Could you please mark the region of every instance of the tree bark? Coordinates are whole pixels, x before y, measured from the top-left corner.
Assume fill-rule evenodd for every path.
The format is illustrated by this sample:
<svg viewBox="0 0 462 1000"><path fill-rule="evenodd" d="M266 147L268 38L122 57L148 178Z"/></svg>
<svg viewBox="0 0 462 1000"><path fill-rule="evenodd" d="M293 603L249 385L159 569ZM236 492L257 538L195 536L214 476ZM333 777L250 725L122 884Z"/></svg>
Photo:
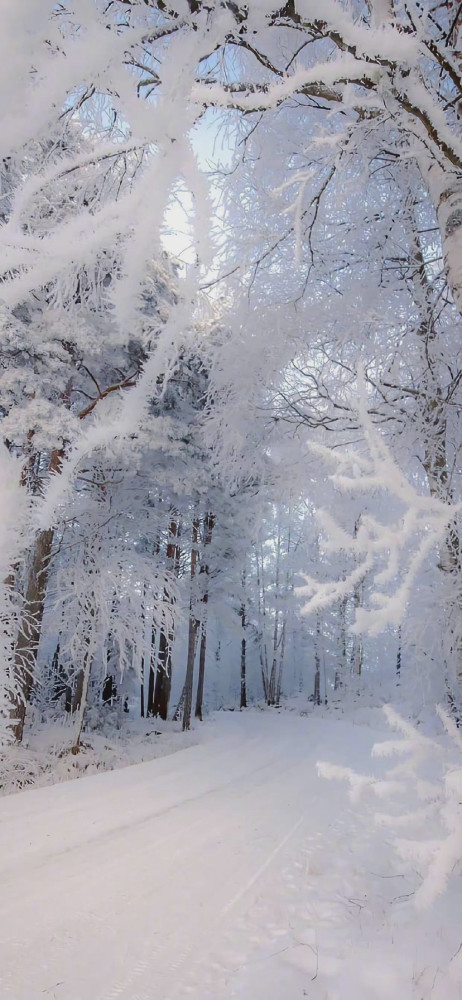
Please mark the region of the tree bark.
<svg viewBox="0 0 462 1000"><path fill-rule="evenodd" d="M241 642L240 680L240 709L247 708L246 676L246 636L245 632L246 624L246 615L245 604L242 603L239 614L241 619L241 623L243 631Z"/></svg>
<svg viewBox="0 0 462 1000"><path fill-rule="evenodd" d="M354 642L351 658L352 673L358 678L361 677L363 661L363 646L361 636L357 633L354 638ZM358 610L361 606L361 583L357 583L354 589L353 595L354 615L356 620ZM354 538L358 537L357 536L360 520L360 516L356 521L354 527Z"/></svg>
<svg viewBox="0 0 462 1000"><path fill-rule="evenodd" d="M282 690L282 682L284 670L285 656L285 646L287 626L287 620L285 617L282 626L281 634L280 651L277 683L276 692L276 704L280 705L280 701Z"/></svg>
<svg viewBox="0 0 462 1000"><path fill-rule="evenodd" d="M437 332L434 328L432 291L419 238L416 220L411 216L409 237L414 261L417 265L413 280L415 292L414 299L420 313L419 337L422 345L422 359L427 373L422 392L422 416L424 431L424 449L423 464L431 496L450 503L452 496L448 463L447 390L443 391L433 375L431 345L437 341ZM458 180L445 175L439 167L433 166L427 172L429 187L438 216L439 226L446 230L442 234L447 277L456 304L462 313L462 175ZM462 616L460 540L458 526L455 519L449 523L439 550L439 568L452 583L447 609L447 626L451 639L450 656L454 660L459 706L462 690ZM451 688L446 662L446 688Z"/></svg>
<svg viewBox="0 0 462 1000"><path fill-rule="evenodd" d="M31 696L39 642L44 611L50 559L54 537L54 529L47 529L39 533L34 544L24 598L24 603L12 667L13 682L11 694L10 727L16 741L22 742L27 706ZM78 418L83 420L95 407L99 401L111 392L131 386L133 382L127 380L119 385L111 386L78 414ZM34 492L38 492L40 488L34 468L34 457L32 455L25 465L22 481L26 487L32 476ZM56 475L60 473L65 452L61 449L52 449L49 465L49 473ZM69 380L62 400L69 406L73 380Z"/></svg>
<svg viewBox="0 0 462 1000"><path fill-rule="evenodd" d="M269 706L273 706L276 701L276 681L277 659L277 654L279 642L279 618L280 614L279 610L280 594L280 568L281 546L281 537L280 522L278 522L278 530L276 552L275 596L276 604L273 631L273 640L272 661L271 670L268 687L268 695L267 702Z"/></svg>
<svg viewBox="0 0 462 1000"><path fill-rule="evenodd" d="M259 654L261 669L262 685L265 702L268 703L269 691L269 680L268 665L267 648L265 635L266 631L266 598L263 571L263 550L261 554L261 571L258 549L258 544L255 549L258 603L259 625Z"/></svg>
<svg viewBox="0 0 462 1000"><path fill-rule="evenodd" d="M156 643L156 629L153 624L151 635L151 649L149 665L148 692L146 710L147 717L151 717L155 715L154 707L155 675L156 665L155 661Z"/></svg>
<svg viewBox="0 0 462 1000"><path fill-rule="evenodd" d="M195 717L202 721L203 717L203 698L205 674L207 627L206 622L202 621L201 624L201 638L199 650L199 666L197 690L196 694Z"/></svg>
<svg viewBox="0 0 462 1000"><path fill-rule="evenodd" d="M158 663L155 681L153 704L153 714L165 720L168 718L168 714L171 690L172 676L172 648L174 637L173 627L164 622L160 629L159 642ZM166 553L167 557L167 564L173 571L178 568L179 554L178 536L179 532L179 523L176 519L172 518L170 523L169 536ZM172 605L172 600L170 595L165 589L164 594L165 603Z"/></svg>
<svg viewBox="0 0 462 1000"><path fill-rule="evenodd" d="M30 700L33 685L44 610L45 599L48 579L48 570L54 535L53 529L49 529L40 533L35 542L28 574L20 626L14 652L13 667L14 691L12 695L12 703L10 711L11 729L16 741L22 742L27 706Z"/></svg>
<svg viewBox="0 0 462 1000"><path fill-rule="evenodd" d="M47 589L50 560L54 537L54 529L47 529L39 533L35 541L28 570L21 619L14 653L12 669L13 679L13 690L11 694L10 727L16 741L22 742L27 708L32 692ZM60 471L62 464L63 450L54 450L51 454L48 472L56 474ZM23 486L30 475L30 462L27 462ZM37 483L33 489L37 493Z"/></svg>
<svg viewBox="0 0 462 1000"><path fill-rule="evenodd" d="M196 572L198 553L197 547L199 530L199 523L196 519L193 523L192 538L190 573L191 589L189 611L187 664L184 691L183 714L183 731L189 730L191 718L194 668L198 629L200 624L195 614L195 596L193 591Z"/></svg>
<svg viewBox="0 0 462 1000"><path fill-rule="evenodd" d="M348 597L345 597L340 603L339 609L340 619L340 655L336 666L334 678L334 691L338 691L343 685L343 679L346 670L347 656L347 640L346 613Z"/></svg>
<svg viewBox="0 0 462 1000"><path fill-rule="evenodd" d="M321 703L320 686L320 640L321 631L319 613L316 620L316 632L314 648L315 673L314 680L314 689L313 696L314 704L319 706Z"/></svg>
<svg viewBox="0 0 462 1000"><path fill-rule="evenodd" d="M73 709L78 715L76 738L70 751L75 755L79 752L84 722L90 676L94 652L94 608L93 610L93 617L89 608L89 620L91 624L87 642L87 648L84 655L84 660L83 669L79 671L78 680L78 704L76 696Z"/></svg>
<svg viewBox="0 0 462 1000"><path fill-rule="evenodd" d="M206 555L207 548L211 542L213 529L215 522L214 516L209 512L204 519L204 554L199 576L202 574L204 581L204 591L202 595L201 636L199 656L199 670L196 697L195 716L202 722L203 698L205 675L207 632L207 611L209 595L209 566Z"/></svg>
<svg viewBox="0 0 462 1000"><path fill-rule="evenodd" d="M457 309L462 315L462 174L456 170L444 169L434 160L422 155L419 159L419 167L429 192L437 217L442 243L446 277Z"/></svg>

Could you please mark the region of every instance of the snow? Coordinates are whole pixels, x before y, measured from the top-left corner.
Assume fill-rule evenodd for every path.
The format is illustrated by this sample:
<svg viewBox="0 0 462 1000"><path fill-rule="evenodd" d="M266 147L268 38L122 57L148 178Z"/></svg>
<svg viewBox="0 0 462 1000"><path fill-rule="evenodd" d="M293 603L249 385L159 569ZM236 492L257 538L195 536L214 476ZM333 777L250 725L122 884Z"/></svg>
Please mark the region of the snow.
<svg viewBox="0 0 462 1000"><path fill-rule="evenodd" d="M68 720L40 725L33 717L26 726L25 737L21 745L8 745L0 755L0 795L4 796L31 787L37 788L79 778L100 772L126 767L174 753L197 742L199 738L199 732L192 730L183 734L181 723L165 722L160 719L134 719L124 716L122 721L116 716L103 722L97 715L93 726L89 726L89 712L86 718L86 727L80 753L74 756L68 751L75 741L75 720Z"/></svg>
<svg viewBox="0 0 462 1000"><path fill-rule="evenodd" d="M370 58L379 58L385 61L389 60L393 62L398 59L410 65L414 64L418 55L418 47L414 38L406 34L402 34L399 29L386 24L380 27L366 27L359 19L355 20L350 14L349 6L341 4L336 0L298 0L297 10L303 19L308 20L312 18L321 20L341 35L344 42L355 47L357 53ZM385 11L376 9L380 5L374 4L374 20L377 21L377 14L382 21Z"/></svg>
<svg viewBox="0 0 462 1000"><path fill-rule="evenodd" d="M265 91L259 90L239 97L235 90L228 91L218 84L195 84L192 89L192 100L200 105L209 103L218 107L238 107L247 112L275 108L284 101L300 92L305 87L315 84L332 86L346 79L358 81L365 79L377 82L381 73L380 68L365 60L361 60L349 55L341 55L336 58L308 69L300 67L280 81L268 87Z"/></svg>
<svg viewBox="0 0 462 1000"><path fill-rule="evenodd" d="M386 519L379 521L365 509L349 537L327 510L318 507L316 518L326 541L321 542L324 552L342 551L355 553L355 565L344 577L322 582L306 573L300 574L306 583L295 588L295 595L307 599L301 610L301 614L308 615L346 597L368 576L374 581L368 608L364 603L357 608L354 622L350 629L352 633L378 636L390 625L398 627L403 620L411 599L416 579L429 554L438 547L442 565L445 558L445 540L449 525L459 508L437 497L422 494L403 473L395 461L382 434L377 431L368 409L363 368L358 368L358 396L354 404L370 456L370 465L355 452L332 452L316 442L309 445L311 451L330 463L336 462L338 471L329 478L343 494L386 489L388 497ZM397 513L390 519L393 507Z"/></svg>
<svg viewBox="0 0 462 1000"><path fill-rule="evenodd" d="M1 901L0 970L2 1000L173 1000L177 998L259 1000L380 1000L391 998L460 999L460 981L455 963L445 972L460 943L457 893L438 900L430 912L416 914L412 898L418 881L413 867L397 857L381 829L371 836L368 808L351 805L344 782L327 782L317 774L317 760L383 776L384 760L370 757L373 743L386 737L385 719L381 729L351 721L274 712L221 713L201 729L201 742L171 756L52 787L23 792L2 800L0 828Z"/></svg>

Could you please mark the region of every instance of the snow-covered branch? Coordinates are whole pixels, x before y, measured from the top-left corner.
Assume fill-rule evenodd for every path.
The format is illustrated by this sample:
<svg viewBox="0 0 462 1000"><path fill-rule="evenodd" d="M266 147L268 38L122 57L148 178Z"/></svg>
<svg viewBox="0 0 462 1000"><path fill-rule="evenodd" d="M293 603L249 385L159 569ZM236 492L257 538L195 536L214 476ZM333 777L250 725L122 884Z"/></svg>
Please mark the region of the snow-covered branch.
<svg viewBox="0 0 462 1000"><path fill-rule="evenodd" d="M354 534L348 534L327 511L319 510L317 516L321 531L327 537L324 546L326 552L343 552L354 560L354 566L341 580L322 582L304 574L305 583L296 588L296 594L305 601L300 612L307 615L348 595L358 584L368 579L370 607L358 607L353 631L377 635L388 625L398 626L403 619L418 572L432 551L437 549L459 508L424 494L402 473L382 435L373 422L368 411L366 385L361 372L358 379L358 394L354 405L367 447L366 456L349 449L344 453L331 451L325 446L310 443L309 449L324 461L337 466L337 470L329 478L335 488L342 493L359 496L379 491L386 496L387 519L379 519L367 510L367 499Z"/></svg>

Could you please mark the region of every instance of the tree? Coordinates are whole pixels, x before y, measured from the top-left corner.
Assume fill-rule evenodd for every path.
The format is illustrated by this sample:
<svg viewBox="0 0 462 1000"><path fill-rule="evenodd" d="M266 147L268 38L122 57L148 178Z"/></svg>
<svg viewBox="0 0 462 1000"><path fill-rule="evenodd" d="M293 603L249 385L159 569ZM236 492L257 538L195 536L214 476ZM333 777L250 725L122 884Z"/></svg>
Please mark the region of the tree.
<svg viewBox="0 0 462 1000"><path fill-rule="evenodd" d="M388 2L302 0L299 4L114 0L105 6L76 2L37 15L15 71L15 109L8 112L3 133L2 203L4 374L0 386L4 439L23 460L23 485L31 510L6 586L26 596L16 647L16 677L7 665L15 702L13 723L19 737L50 597L49 582L65 566L67 540L75 541L75 576L89 592L75 605L71 632L60 639L60 659L79 649L80 667L73 679L77 707L110 643L115 660L149 663L148 708L168 715L176 633L177 596L186 588L185 562L191 557L185 718L189 726L197 641L200 633L197 714L202 713L208 629L216 594L226 579L235 625L246 620L245 674L258 651L265 696L271 704L280 699L297 630L291 619L296 558L287 508L317 491L314 471L307 485L305 461L311 438L344 446L358 433L370 451L359 463L372 494L377 485L379 455L393 474L394 497L413 509L419 527L440 545L448 657L460 678L460 533L457 527L459 423L461 273L460 12L432 1L424 11ZM323 574L315 615L332 599L344 625L320 621L326 654L346 624L349 587L361 621L367 620L370 573L380 546L374 534L380 519L366 510L355 541L331 568L340 582L330 590ZM177 276L161 255L166 211L180 188L191 194L194 263ZM228 127L229 144L212 186L206 183L198 136L209 127ZM214 546L222 547L222 584L205 552L212 510ZM396 471L416 455L427 479L412 466L412 502ZM119 580L132 581L136 596L114 605L114 569ZM258 537L253 519L259 507L272 512L270 537ZM234 515L242 526L242 497L249 499L250 518L239 544L229 525ZM115 561L103 574L94 555L111 542ZM366 400L360 414L351 397L358 391L358 368L364 370ZM106 533L101 514L115 508L122 527ZM220 200L227 225L218 233L211 208ZM413 532L401 533L413 577ZM225 299L206 302L207 291L221 283ZM387 600L380 620L398 624ZM203 523L203 551L195 555L196 537ZM372 435L379 425L386 438L382 447ZM455 506L440 535L447 503ZM131 606L136 610L129 629L124 617ZM5 38L15 16L5 12Z"/></svg>

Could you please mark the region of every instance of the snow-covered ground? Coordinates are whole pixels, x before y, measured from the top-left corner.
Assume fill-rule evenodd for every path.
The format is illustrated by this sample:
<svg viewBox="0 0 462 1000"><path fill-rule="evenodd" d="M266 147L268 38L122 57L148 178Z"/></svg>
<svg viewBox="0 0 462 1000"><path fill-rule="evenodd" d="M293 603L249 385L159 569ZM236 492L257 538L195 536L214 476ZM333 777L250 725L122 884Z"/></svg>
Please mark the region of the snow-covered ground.
<svg viewBox="0 0 462 1000"><path fill-rule="evenodd" d="M381 731L350 721L272 713L224 713L204 729L201 742L170 756L72 782L24 792L2 799L0 815L0 995L3 1000L214 1000L227 997L242 1000L430 1000L458 1000L461 988L447 976L447 968L462 939L460 900L450 893L424 914L415 912L412 898L419 879L411 865L398 859L383 830L372 831L369 809L351 803L343 782L328 782L317 775L316 762L322 759L363 772L383 773L385 762L369 758L374 741L389 737L384 720Z"/></svg>
<svg viewBox="0 0 462 1000"><path fill-rule="evenodd" d="M165 722L159 719L123 719L124 725L118 728L109 719L109 724L100 727L100 731L85 730L79 754L71 755L70 749L75 739L75 731L69 723L41 725L36 723L26 728L23 744L6 746L0 754L0 796L28 787L40 787L89 775L102 771L121 768L174 753L199 741L200 728L183 733L181 723Z"/></svg>

